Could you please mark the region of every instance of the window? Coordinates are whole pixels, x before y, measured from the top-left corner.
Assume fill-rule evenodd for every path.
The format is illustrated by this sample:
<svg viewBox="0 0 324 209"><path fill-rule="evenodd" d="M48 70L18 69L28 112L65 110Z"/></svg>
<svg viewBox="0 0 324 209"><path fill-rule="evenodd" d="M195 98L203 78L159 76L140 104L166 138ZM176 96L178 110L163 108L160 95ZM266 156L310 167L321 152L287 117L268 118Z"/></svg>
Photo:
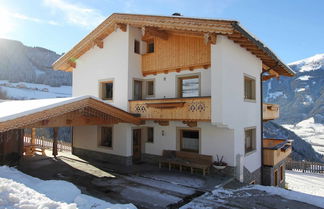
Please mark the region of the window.
<svg viewBox="0 0 324 209"><path fill-rule="evenodd" d="M154 51L154 40L151 40L147 42L147 53L153 53Z"/></svg>
<svg viewBox="0 0 324 209"><path fill-rule="evenodd" d="M147 142L153 143L154 141L154 128L152 127L148 127L147 130Z"/></svg>
<svg viewBox="0 0 324 209"><path fill-rule="evenodd" d="M135 100L139 100L143 99L142 92L142 87L143 83L142 85L143 82L139 80L134 80L134 87L133 92L134 90L134 95L133 95Z"/></svg>
<svg viewBox="0 0 324 209"><path fill-rule="evenodd" d="M112 145L112 127L101 127L101 133L100 146L110 147L111 149Z"/></svg>
<svg viewBox="0 0 324 209"><path fill-rule="evenodd" d="M146 92L147 90L146 95L149 96L154 96L154 81L152 80L148 80L150 81L146 81Z"/></svg>
<svg viewBox="0 0 324 209"><path fill-rule="evenodd" d="M140 42L138 40L134 40L134 53L140 54Z"/></svg>
<svg viewBox="0 0 324 209"><path fill-rule="evenodd" d="M178 96L181 97L196 97L200 96L200 80L198 74L197 76L193 76L183 77L178 78Z"/></svg>
<svg viewBox="0 0 324 209"><path fill-rule="evenodd" d="M278 186L278 171L277 168L274 172L274 186Z"/></svg>
<svg viewBox="0 0 324 209"><path fill-rule="evenodd" d="M100 95L101 99L106 100L112 100L113 98L113 81L104 81L106 82L101 82L100 85Z"/></svg>
<svg viewBox="0 0 324 209"><path fill-rule="evenodd" d="M199 131L197 130L181 130L180 146L181 151L183 151L194 152L199 153Z"/></svg>
<svg viewBox="0 0 324 209"><path fill-rule="evenodd" d="M252 78L247 76L244 76L244 99L249 100L255 100L256 98L256 92L255 79Z"/></svg>
<svg viewBox="0 0 324 209"><path fill-rule="evenodd" d="M254 128L248 128L250 129L245 129L245 153L248 153L255 150L256 148L256 129Z"/></svg>
<svg viewBox="0 0 324 209"><path fill-rule="evenodd" d="M284 179L284 167L282 164L280 167L280 183L282 183Z"/></svg>

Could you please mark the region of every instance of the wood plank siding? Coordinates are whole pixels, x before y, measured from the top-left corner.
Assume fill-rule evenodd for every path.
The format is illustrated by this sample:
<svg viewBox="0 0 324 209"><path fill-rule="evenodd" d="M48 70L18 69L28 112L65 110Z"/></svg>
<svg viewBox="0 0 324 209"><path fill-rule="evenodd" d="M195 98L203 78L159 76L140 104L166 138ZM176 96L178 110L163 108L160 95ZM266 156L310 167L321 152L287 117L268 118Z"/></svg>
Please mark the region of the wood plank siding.
<svg viewBox="0 0 324 209"><path fill-rule="evenodd" d="M263 164L267 166L274 166L286 158L291 154L292 150L291 142L289 140L279 139L263 139Z"/></svg>
<svg viewBox="0 0 324 209"><path fill-rule="evenodd" d="M205 44L203 37L189 36L184 36L171 34L167 40L165 40L155 37L153 38L154 42L154 52L142 55L142 72L144 76L151 74L172 72L197 68L206 68L210 66L211 61L211 50L210 43Z"/></svg>
<svg viewBox="0 0 324 209"><path fill-rule="evenodd" d="M148 120L171 120L194 121L210 121L211 117L211 97L197 97L195 98L183 98L167 99L163 99L141 100L129 101L130 112L140 114L141 119Z"/></svg>
<svg viewBox="0 0 324 209"><path fill-rule="evenodd" d="M279 105L275 104L265 104L264 102L263 107L263 119L264 121L273 120L279 118Z"/></svg>

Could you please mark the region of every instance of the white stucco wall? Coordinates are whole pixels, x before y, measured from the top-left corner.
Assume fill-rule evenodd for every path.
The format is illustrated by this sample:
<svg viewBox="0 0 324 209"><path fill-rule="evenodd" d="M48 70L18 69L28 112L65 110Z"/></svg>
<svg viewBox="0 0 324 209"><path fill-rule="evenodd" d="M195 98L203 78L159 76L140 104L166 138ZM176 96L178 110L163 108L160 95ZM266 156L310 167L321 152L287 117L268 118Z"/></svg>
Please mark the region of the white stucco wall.
<svg viewBox="0 0 324 209"><path fill-rule="evenodd" d="M223 36L218 36L216 45L212 45L212 55L211 74L212 80L211 85L212 105L212 123L221 126L226 126L234 130L235 141L234 148L234 154L240 154L244 156L244 143L244 128L256 126L256 152L245 156L244 159L244 166L251 172L252 172L261 166L260 114L260 74L262 70L262 61L237 44ZM256 102L248 102L244 101L244 74L255 77L256 83Z"/></svg>
<svg viewBox="0 0 324 209"><path fill-rule="evenodd" d="M73 127L73 146L77 148L87 149L89 150L106 153L124 156L132 156L132 146L131 135L132 137L131 127L129 124L121 123L120 124L112 126L113 128L112 133L113 131L113 144L111 148L100 146L100 136L99 138L100 131L98 126L91 126Z"/></svg>
<svg viewBox="0 0 324 209"><path fill-rule="evenodd" d="M228 163L230 166L234 166L235 161L233 153L234 151L234 140L233 131L225 128L217 128L209 123L207 122L199 122L197 128L200 132L200 154L212 155L215 161L217 154L219 157L224 156L224 161ZM179 150L179 140L178 129L188 129L188 127L181 122L170 122L170 126L160 126L152 121L148 121L145 125L147 126L154 127L154 143L145 143L145 153L149 154L158 155L162 155L162 150ZM164 132L164 136L162 136L162 132Z"/></svg>
<svg viewBox="0 0 324 209"><path fill-rule="evenodd" d="M128 68L129 32L123 32L118 29L116 32L111 33L108 37L104 39L104 47L101 49L95 46L79 58L76 62L76 67L73 71L73 96L90 95L99 97L99 80L114 80L113 95L113 99L112 104L127 111L128 105L128 90L127 86L128 74Z"/></svg>

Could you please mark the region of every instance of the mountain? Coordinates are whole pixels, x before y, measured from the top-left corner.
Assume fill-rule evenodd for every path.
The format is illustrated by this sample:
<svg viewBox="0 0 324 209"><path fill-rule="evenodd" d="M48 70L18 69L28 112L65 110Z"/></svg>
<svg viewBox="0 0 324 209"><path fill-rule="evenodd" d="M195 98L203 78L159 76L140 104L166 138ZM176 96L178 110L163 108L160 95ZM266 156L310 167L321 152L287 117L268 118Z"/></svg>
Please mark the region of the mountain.
<svg viewBox="0 0 324 209"><path fill-rule="evenodd" d="M303 160L319 162L323 162L323 156L319 153L315 151L311 144L310 144L301 138L293 132L271 121L264 123L264 137L267 138L277 138L292 139L293 141L292 146L293 150L292 155L291 157L295 160L300 161L298 160Z"/></svg>
<svg viewBox="0 0 324 209"><path fill-rule="evenodd" d="M263 83L263 90L265 102L270 103L275 103L280 105L280 118L276 122L280 124L295 124L309 118L313 117L316 123L324 124L324 54L319 54L312 57L291 63L288 65L296 72L296 76L292 77L283 77L278 80L274 79L271 79Z"/></svg>
<svg viewBox="0 0 324 209"><path fill-rule="evenodd" d="M280 118L274 121L275 122L282 125L286 130L288 129L298 135L303 140L311 144L317 153L324 155L324 54L317 54L317 55L298 61L288 64L296 72L296 76L292 77L283 77L278 80L274 79L271 79L263 83L263 91L266 104L267 103L274 103L280 105ZM299 140L295 143L299 146L307 146L301 144ZM269 130L264 130L269 134ZM275 138L280 138L280 133L279 135ZM307 153L310 153L309 148Z"/></svg>
<svg viewBox="0 0 324 209"><path fill-rule="evenodd" d="M22 44L21 42L12 40L4 39L0 39L0 80L7 80L12 83L23 82L48 85L54 87L62 86L63 85L67 86L71 86L72 82L72 77L71 73L60 71L54 71L51 66L54 61L58 59L60 55L50 50L44 48L38 47L29 47Z"/></svg>
<svg viewBox="0 0 324 209"><path fill-rule="evenodd" d="M45 98L66 97L71 96L72 75L70 72L54 71L51 66L54 61L58 59L60 55L50 50L39 47L29 47L22 44L21 42L7 39L0 39L0 99L38 99Z"/></svg>

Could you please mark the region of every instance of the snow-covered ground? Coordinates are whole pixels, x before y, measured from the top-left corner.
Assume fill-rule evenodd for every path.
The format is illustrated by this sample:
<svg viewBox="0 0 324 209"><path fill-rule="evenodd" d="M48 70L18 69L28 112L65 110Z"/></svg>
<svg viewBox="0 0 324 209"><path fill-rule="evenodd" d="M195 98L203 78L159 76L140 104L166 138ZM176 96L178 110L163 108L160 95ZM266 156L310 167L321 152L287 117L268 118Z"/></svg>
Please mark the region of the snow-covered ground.
<svg viewBox="0 0 324 209"><path fill-rule="evenodd" d="M45 208L50 209L92 209L137 209L133 204L113 204L87 195L81 194L81 191L73 184L65 181L51 180L45 181L27 175L19 171L14 168L10 168L6 166L2 166L0 169L0 208L13 209L19 208L24 209L38 208L41 209Z"/></svg>
<svg viewBox="0 0 324 209"><path fill-rule="evenodd" d="M16 99L34 99L55 98L70 97L72 93L72 87L70 86L50 87L52 86L41 84L28 83L24 82L12 83L6 80L0 80L0 89L6 92L9 97Z"/></svg>
<svg viewBox="0 0 324 209"><path fill-rule="evenodd" d="M295 125L284 125L282 126L286 128L291 131L292 131L299 136L304 140L310 143L316 151L324 155L324 124L316 123L314 122L314 118L312 117L302 121Z"/></svg>
<svg viewBox="0 0 324 209"><path fill-rule="evenodd" d="M324 174L303 173L301 172L286 170L286 183L288 183L288 188L291 190L305 193L313 195L320 196L324 198Z"/></svg>

